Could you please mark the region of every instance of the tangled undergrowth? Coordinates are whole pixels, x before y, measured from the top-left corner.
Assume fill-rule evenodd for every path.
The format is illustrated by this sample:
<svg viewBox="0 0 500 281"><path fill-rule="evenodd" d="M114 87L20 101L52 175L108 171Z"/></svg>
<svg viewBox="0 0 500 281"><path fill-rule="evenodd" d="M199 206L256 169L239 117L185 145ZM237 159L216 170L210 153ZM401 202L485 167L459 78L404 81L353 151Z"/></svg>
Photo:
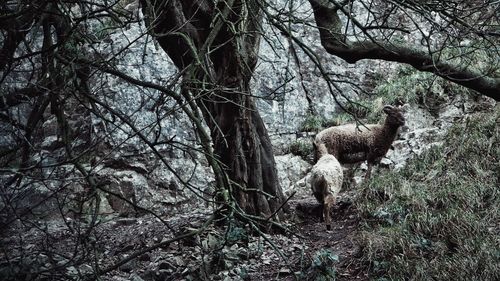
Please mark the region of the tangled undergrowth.
<svg viewBox="0 0 500 281"><path fill-rule="evenodd" d="M358 238L362 248L362 259L368 266L371 276L383 280L500 280L500 127L500 111L498 106L493 113L479 114L466 117L461 123L453 126L448 133L442 146L436 146L411 160L402 171L392 171L378 175L363 185L356 201L362 220L362 230Z"/></svg>

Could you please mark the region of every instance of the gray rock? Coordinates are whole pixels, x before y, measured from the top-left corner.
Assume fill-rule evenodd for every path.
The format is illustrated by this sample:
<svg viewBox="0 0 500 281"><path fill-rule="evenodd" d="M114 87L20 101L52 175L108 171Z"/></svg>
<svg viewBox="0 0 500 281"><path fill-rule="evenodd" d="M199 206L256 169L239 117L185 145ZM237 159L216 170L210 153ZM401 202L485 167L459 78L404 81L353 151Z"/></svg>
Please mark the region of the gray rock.
<svg viewBox="0 0 500 281"><path fill-rule="evenodd" d="M305 176L310 169L312 165L300 157L292 154L288 154L284 155L275 157L278 173L278 177L282 188L285 193L289 193L295 183Z"/></svg>

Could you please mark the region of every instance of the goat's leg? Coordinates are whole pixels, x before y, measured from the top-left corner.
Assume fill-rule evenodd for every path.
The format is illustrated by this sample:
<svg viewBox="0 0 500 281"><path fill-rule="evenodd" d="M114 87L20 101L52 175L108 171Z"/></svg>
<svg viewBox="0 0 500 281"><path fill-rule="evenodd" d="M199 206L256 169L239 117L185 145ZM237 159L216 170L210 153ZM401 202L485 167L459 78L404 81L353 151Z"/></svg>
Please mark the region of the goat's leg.
<svg viewBox="0 0 500 281"><path fill-rule="evenodd" d="M374 158L371 156L369 156L367 160L368 160L367 162L368 166L366 175L365 176L365 180L370 178L371 177L371 173L373 165L378 164L376 165L380 164L382 157L378 157Z"/></svg>
<svg viewBox="0 0 500 281"><path fill-rule="evenodd" d="M371 175L371 172L373 164L370 162L368 162L368 165L367 170L365 176L365 180L366 180L370 179Z"/></svg>
<svg viewBox="0 0 500 281"><path fill-rule="evenodd" d="M365 175L365 180L366 180L370 179L373 165L380 163L380 161L382 157L377 157L373 155L368 155L367 160L367 167L368 165L367 171Z"/></svg>

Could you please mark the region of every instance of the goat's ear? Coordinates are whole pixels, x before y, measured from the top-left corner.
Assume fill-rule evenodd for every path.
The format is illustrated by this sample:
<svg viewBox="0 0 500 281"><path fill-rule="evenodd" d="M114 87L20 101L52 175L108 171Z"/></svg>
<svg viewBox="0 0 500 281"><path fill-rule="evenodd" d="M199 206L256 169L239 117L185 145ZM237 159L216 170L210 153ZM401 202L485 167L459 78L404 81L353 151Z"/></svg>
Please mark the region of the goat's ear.
<svg viewBox="0 0 500 281"><path fill-rule="evenodd" d="M389 105L385 105L383 109L383 110L386 114L390 114L394 108L393 106Z"/></svg>

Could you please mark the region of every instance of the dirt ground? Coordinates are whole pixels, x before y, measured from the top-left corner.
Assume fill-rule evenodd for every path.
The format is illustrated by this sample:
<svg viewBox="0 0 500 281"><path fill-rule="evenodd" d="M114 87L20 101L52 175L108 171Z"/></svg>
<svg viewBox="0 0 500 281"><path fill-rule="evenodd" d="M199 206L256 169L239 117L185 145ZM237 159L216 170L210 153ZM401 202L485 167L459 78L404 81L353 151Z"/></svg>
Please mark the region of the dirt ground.
<svg viewBox="0 0 500 281"><path fill-rule="evenodd" d="M337 202L332 211L332 230L328 231L323 223L319 219L321 211L317 202L313 199L302 199L304 200L291 201L290 204L301 221L296 226L299 235L303 237L302 242L307 246L307 250L304 254L307 260L311 260L315 254L321 250L329 250L338 256L338 262L333 263L336 273L335 280L368 280L366 269L359 260L360 250L353 240L355 236L359 222L356 210L352 203L343 201ZM275 265L269 265L261 268L257 274L252 274L250 280L296 280L293 274L287 274L287 272L280 272L280 268ZM305 270L301 266L302 255L293 255L289 257L289 262L295 271Z"/></svg>
<svg viewBox="0 0 500 281"><path fill-rule="evenodd" d="M360 251L354 240L359 223L356 209L349 200L337 202L332 211L332 230L327 231L325 224L319 221L321 210L313 197L289 201L293 215L290 221L284 222L295 232L291 234L267 235L271 244L258 236L250 235L232 244L227 243L227 233L223 228L212 225L200 235L159 247L138 256L132 260L117 267L102 276L102 280L124 281L171 280L304 280L314 279L315 273L311 271L311 263L319 251L328 250L339 258L331 263L335 271L335 280L368 280L366 269L359 260ZM60 221L54 221L42 227L20 224L9 231L10 235L2 235L0 261L9 260L18 262L18 268L29 268L30 271L43 273L32 274L30 280L50 280L55 274L62 278L75 275L85 276L96 270L88 260L98 261L100 271L151 246L173 238L172 229L177 230L177 235L200 227L210 214L209 209L203 213L198 209L191 209L193 212L185 212L167 219L168 226L152 216L145 216L134 218L117 218L98 225L90 237L76 236L85 229L68 228L72 223L64 224ZM24 260L11 258L24 252ZM51 269L54 265L64 265L54 273ZM16 275L9 280L26 280Z"/></svg>

